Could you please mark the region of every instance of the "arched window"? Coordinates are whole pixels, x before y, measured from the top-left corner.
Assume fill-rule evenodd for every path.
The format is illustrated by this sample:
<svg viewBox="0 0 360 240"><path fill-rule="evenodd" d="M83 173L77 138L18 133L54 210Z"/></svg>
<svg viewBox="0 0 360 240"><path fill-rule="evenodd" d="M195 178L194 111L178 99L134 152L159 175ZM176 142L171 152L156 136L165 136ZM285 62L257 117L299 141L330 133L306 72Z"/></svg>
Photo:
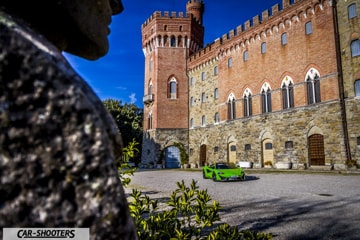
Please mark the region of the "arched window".
<svg viewBox="0 0 360 240"><path fill-rule="evenodd" d="M192 96L190 99L190 105L191 107L194 106L194 98Z"/></svg>
<svg viewBox="0 0 360 240"><path fill-rule="evenodd" d="M228 107L228 119L231 120L235 119L236 115L236 113L235 98L233 94L229 94L231 95L229 96L227 105Z"/></svg>
<svg viewBox="0 0 360 240"><path fill-rule="evenodd" d="M266 83L265 83L262 88L261 92L262 102L262 113L264 113L271 112L272 110L271 95L271 91L270 86Z"/></svg>
<svg viewBox="0 0 360 240"><path fill-rule="evenodd" d="M152 113L150 112L148 116L148 129L152 129Z"/></svg>
<svg viewBox="0 0 360 240"><path fill-rule="evenodd" d="M194 126L194 119L192 117L190 120L190 128L193 128Z"/></svg>
<svg viewBox="0 0 360 240"><path fill-rule="evenodd" d="M153 94L153 90L152 86L153 88L152 82L150 82L148 88L148 95L152 95Z"/></svg>
<svg viewBox="0 0 360 240"><path fill-rule="evenodd" d="M173 35L171 38L171 47L176 47L176 39Z"/></svg>
<svg viewBox="0 0 360 240"><path fill-rule="evenodd" d="M178 90L177 83L176 79L173 76L169 82L168 97L168 98L172 99L176 99L177 98L177 94Z"/></svg>
<svg viewBox="0 0 360 240"><path fill-rule="evenodd" d="M261 52L262 54L266 53L266 42L263 42L261 45Z"/></svg>
<svg viewBox="0 0 360 240"><path fill-rule="evenodd" d="M282 91L283 105L283 109L293 108L294 106L294 94L293 85L293 81L290 77L286 76L283 81L282 84Z"/></svg>
<svg viewBox="0 0 360 240"><path fill-rule="evenodd" d="M219 118L219 114L220 113L216 112L214 118L215 123L219 123L220 119Z"/></svg>
<svg viewBox="0 0 360 240"><path fill-rule="evenodd" d="M248 61L249 55L248 56L248 51L244 51L243 55L243 59L245 62Z"/></svg>
<svg viewBox="0 0 360 240"><path fill-rule="evenodd" d="M215 88L214 93L214 98L217 99L219 98L219 95L218 88Z"/></svg>
<svg viewBox="0 0 360 240"><path fill-rule="evenodd" d="M321 102L320 91L320 76L317 70L312 68L312 69L309 70L306 76L307 90L308 100L308 104L312 104L316 103Z"/></svg>
<svg viewBox="0 0 360 240"><path fill-rule="evenodd" d="M351 51L352 57L355 57L360 55L360 40L357 39L357 40L352 41L351 44Z"/></svg>
<svg viewBox="0 0 360 240"><path fill-rule="evenodd" d="M244 116L247 117L252 115L252 95L250 90L248 89L246 89L243 96L244 112Z"/></svg>
<svg viewBox="0 0 360 240"><path fill-rule="evenodd" d="M215 66L214 69L214 75L217 76L218 74L218 66Z"/></svg>
<svg viewBox="0 0 360 240"><path fill-rule="evenodd" d="M192 76L190 79L190 86L193 86L195 82L194 78Z"/></svg>
<svg viewBox="0 0 360 240"><path fill-rule="evenodd" d="M360 79L359 79L355 81L354 86L355 92L355 96L360 96Z"/></svg>
<svg viewBox="0 0 360 240"><path fill-rule="evenodd" d="M204 93L202 93L201 99L202 103L206 102L206 94Z"/></svg>
<svg viewBox="0 0 360 240"><path fill-rule="evenodd" d="M202 81L205 80L206 76L206 74L207 73L203 72L201 74L201 79Z"/></svg>
<svg viewBox="0 0 360 240"><path fill-rule="evenodd" d="M228 67L231 68L233 63L232 60L232 58L229 58L228 61Z"/></svg>
<svg viewBox="0 0 360 240"><path fill-rule="evenodd" d="M162 46L168 47L169 45L168 41L170 41L168 39L170 38L168 36L164 36L163 38L163 42Z"/></svg>
<svg viewBox="0 0 360 240"><path fill-rule="evenodd" d="M206 118L204 114L202 117L202 126L206 126Z"/></svg>

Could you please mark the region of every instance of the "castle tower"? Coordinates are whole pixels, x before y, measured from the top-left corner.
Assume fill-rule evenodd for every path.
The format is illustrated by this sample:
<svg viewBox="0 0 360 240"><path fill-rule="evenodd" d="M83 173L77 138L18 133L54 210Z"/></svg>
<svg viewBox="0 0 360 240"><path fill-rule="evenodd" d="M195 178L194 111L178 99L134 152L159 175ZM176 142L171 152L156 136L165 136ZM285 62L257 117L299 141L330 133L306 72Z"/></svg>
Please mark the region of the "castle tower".
<svg viewBox="0 0 360 240"><path fill-rule="evenodd" d="M202 18L204 11L204 4L202 0L189 0L186 6L187 12L192 14L197 21L201 24L202 24Z"/></svg>
<svg viewBox="0 0 360 240"><path fill-rule="evenodd" d="M202 1L188 0L186 14L173 12L156 12L146 21L142 25L142 46L145 59L144 94L143 100L144 106L144 129L142 149L142 164L154 164L160 162L167 168L180 167L180 151L178 143L182 144L182 150L187 149L188 141L188 83L186 59L191 54L203 48L204 28L201 24L204 5Z"/></svg>

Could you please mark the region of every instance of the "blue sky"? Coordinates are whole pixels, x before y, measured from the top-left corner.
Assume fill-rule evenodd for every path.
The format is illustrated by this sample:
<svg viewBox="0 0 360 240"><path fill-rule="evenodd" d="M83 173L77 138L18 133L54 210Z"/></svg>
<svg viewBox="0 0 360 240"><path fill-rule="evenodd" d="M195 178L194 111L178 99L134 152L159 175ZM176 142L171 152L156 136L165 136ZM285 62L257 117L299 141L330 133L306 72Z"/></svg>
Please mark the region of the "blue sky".
<svg viewBox="0 0 360 240"><path fill-rule="evenodd" d="M144 93L144 56L142 51L141 36L141 25L154 11L186 12L186 4L188 0L122 0L125 10L119 15L114 16L111 26L111 34L109 35L110 49L107 55L95 61L90 61L73 56L74 55L64 54L74 68L92 88L101 100L110 99L108 98L120 100L123 103L134 103L139 107L143 108L142 100ZM256 15L261 15L264 10L269 9L278 2L281 6L281 0L232 0L228 1L210 0L202 0L205 4L205 12L203 18L203 22L205 29L204 45L211 43L219 37L240 25L244 25L245 21L250 20Z"/></svg>

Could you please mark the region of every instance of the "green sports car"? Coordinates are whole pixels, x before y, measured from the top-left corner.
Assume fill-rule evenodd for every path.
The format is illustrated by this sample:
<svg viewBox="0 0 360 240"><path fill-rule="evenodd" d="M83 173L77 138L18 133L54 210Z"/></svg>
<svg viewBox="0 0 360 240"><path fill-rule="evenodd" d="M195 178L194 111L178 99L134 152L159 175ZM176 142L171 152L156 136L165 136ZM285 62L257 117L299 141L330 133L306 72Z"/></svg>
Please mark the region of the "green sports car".
<svg viewBox="0 0 360 240"><path fill-rule="evenodd" d="M213 179L213 181L222 181L241 180L245 180L245 173L242 168L234 166L229 165L231 164L225 163L215 163L208 166L204 166L203 169L203 178L206 179Z"/></svg>

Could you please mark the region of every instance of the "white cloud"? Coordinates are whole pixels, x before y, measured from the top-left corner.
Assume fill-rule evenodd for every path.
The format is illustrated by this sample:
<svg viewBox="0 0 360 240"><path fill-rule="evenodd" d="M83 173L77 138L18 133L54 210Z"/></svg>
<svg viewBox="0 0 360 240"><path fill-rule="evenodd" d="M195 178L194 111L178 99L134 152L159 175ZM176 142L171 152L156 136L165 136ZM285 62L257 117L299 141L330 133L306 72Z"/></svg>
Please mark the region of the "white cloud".
<svg viewBox="0 0 360 240"><path fill-rule="evenodd" d="M132 104L136 102L137 100L135 96L137 95L134 93L133 93L129 96L130 100L130 104L131 102Z"/></svg>

